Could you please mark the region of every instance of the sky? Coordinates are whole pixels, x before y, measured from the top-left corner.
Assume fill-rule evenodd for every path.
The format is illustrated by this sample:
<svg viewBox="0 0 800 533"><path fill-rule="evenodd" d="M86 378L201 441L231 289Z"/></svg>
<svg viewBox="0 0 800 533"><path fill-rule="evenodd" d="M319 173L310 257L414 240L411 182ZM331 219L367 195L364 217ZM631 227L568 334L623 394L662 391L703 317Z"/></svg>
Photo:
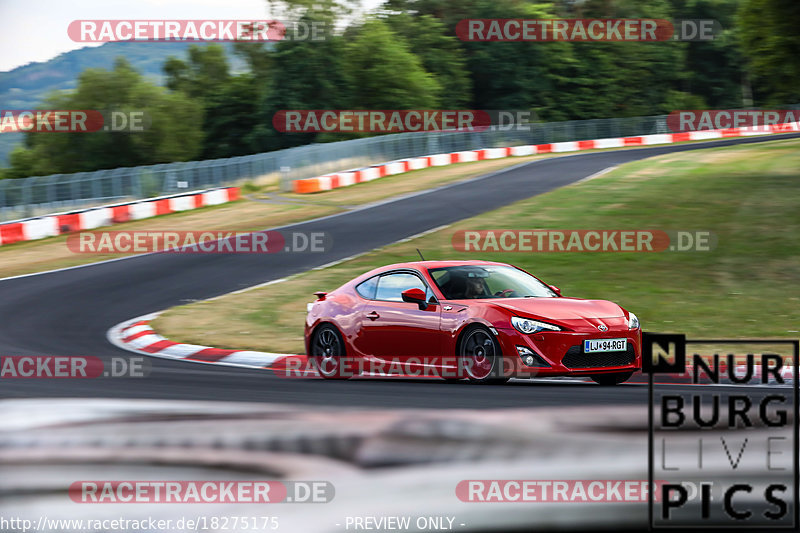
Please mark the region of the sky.
<svg viewBox="0 0 800 533"><path fill-rule="evenodd" d="M0 72L4 72L33 61L46 61L62 53L87 46L86 43L72 42L67 35L67 26L74 20L94 19L99 20L117 19L121 20L202 19L223 19L230 20L271 19L266 0L0 0L0 19L2 26L0 33ZM380 0L364 0L367 7L378 5Z"/></svg>

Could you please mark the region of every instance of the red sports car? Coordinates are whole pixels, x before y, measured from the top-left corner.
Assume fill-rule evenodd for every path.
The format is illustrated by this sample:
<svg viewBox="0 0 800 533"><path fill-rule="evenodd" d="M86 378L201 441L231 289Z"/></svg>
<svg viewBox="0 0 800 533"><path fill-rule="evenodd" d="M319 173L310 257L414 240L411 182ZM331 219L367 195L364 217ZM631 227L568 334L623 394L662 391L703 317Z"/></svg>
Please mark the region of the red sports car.
<svg viewBox="0 0 800 533"><path fill-rule="evenodd" d="M486 383L503 382L511 377L554 376L588 376L598 383L608 385L623 383L641 366L641 328L636 316L610 301L563 297L557 288L516 267L501 263L481 261L419 261L385 266L365 273L331 292L318 292L316 301L309 304L305 328L306 353L321 377L342 379L356 375L385 375L432 376Z"/></svg>

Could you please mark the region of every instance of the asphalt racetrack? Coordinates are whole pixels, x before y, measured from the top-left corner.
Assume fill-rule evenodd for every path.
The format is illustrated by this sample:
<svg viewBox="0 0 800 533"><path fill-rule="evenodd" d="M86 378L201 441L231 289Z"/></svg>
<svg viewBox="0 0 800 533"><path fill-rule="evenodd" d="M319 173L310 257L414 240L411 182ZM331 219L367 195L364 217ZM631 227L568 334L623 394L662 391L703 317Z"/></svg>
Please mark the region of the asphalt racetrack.
<svg viewBox="0 0 800 533"><path fill-rule="evenodd" d="M121 321L195 300L204 299L304 271L572 183L612 166L667 153L758 142L800 136L790 134L570 155L541 160L468 181L328 217L288 226L281 230L324 231L332 236L334 247L325 253L229 254L152 254L43 274L0 280L0 355L78 355L104 357L129 354L106 341L107 330ZM340 382L278 378L268 371L206 365L152 358L152 373L144 379L4 379L0 385L0 398L77 397L144 398L245 401L373 407L489 408L620 403L647 405L647 385L628 384L616 387L601 387L590 383L518 381L502 386L477 386L466 383L369 379Z"/></svg>

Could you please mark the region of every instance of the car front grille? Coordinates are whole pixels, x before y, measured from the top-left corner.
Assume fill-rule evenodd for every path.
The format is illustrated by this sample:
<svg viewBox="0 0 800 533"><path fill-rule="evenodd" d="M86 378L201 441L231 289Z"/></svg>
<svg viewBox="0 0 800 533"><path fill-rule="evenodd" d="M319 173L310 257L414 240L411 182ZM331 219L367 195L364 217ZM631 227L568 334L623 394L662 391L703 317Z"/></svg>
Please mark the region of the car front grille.
<svg viewBox="0 0 800 533"><path fill-rule="evenodd" d="M622 366L632 364L635 359L635 349L629 342L626 351L600 352L586 354L583 350L583 345L578 345L572 346L566 353L562 361L563 365L569 368L592 368Z"/></svg>

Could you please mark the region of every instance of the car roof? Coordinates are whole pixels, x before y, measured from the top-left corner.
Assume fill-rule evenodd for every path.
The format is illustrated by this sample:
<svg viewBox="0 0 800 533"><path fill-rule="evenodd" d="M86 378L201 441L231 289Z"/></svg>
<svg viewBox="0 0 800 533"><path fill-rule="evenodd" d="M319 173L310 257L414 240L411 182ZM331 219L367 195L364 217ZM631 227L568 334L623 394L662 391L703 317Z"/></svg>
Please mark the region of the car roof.
<svg viewBox="0 0 800 533"><path fill-rule="evenodd" d="M350 280L346 285L355 285L374 276L393 270L410 269L421 271L428 269L457 266L484 265L490 265L513 266L506 263L480 260L440 260L438 261L415 261L391 264L375 268L360 275Z"/></svg>
<svg viewBox="0 0 800 533"><path fill-rule="evenodd" d="M506 263L480 260L440 260L438 261L417 261L393 264L380 267L380 270L388 270L405 268L427 269L457 266L482 265L506 265Z"/></svg>

